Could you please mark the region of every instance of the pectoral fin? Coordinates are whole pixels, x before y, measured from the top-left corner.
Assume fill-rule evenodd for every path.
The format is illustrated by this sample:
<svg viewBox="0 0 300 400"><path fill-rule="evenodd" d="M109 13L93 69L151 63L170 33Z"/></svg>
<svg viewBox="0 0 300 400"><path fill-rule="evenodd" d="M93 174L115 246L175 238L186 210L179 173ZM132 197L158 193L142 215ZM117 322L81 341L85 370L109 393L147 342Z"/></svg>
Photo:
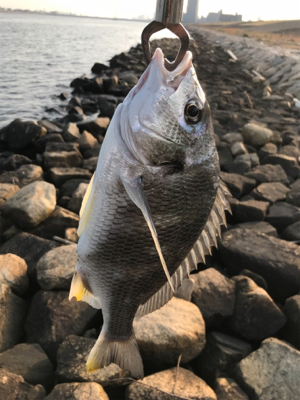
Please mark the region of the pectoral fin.
<svg viewBox="0 0 300 400"><path fill-rule="evenodd" d="M143 190L142 181L140 176L134 179L128 179L121 176L122 181L126 190L128 194L131 199L142 212L145 219L150 230L157 251L163 268L166 275L168 281L173 292L174 290L168 270L162 253L157 234L152 217L149 205L147 199Z"/></svg>

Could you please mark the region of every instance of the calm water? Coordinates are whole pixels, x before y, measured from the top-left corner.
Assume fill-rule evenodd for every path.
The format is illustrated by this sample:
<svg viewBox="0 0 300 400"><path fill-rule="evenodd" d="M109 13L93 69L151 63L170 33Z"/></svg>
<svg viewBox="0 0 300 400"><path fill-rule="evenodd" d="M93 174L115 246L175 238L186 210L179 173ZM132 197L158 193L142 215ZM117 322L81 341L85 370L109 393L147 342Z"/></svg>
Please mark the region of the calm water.
<svg viewBox="0 0 300 400"><path fill-rule="evenodd" d="M139 43L141 33L146 24L142 22L104 20L84 18L0 13L0 128L16 118L29 119L39 119L45 116L55 118L56 114L47 114L45 108L58 106L61 102L57 97L62 91L70 92L69 85L72 79L85 73L89 74L94 62L106 63L113 56ZM163 32L154 37L162 37L167 35Z"/></svg>

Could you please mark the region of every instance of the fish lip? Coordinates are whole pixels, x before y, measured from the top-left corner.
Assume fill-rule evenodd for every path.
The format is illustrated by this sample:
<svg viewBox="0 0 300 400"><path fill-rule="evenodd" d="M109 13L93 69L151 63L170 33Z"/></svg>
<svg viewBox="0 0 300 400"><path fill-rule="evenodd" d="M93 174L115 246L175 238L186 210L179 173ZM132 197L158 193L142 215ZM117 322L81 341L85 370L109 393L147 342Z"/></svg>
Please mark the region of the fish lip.
<svg viewBox="0 0 300 400"><path fill-rule="evenodd" d="M164 58L164 54L160 48L156 48L156 49L153 55L152 59L156 61L158 65L160 70L166 78L167 77L172 78L172 80L181 75L185 75L189 69L192 65L192 59L193 57L191 52L187 51L183 59L177 67L172 71L167 70L165 66Z"/></svg>

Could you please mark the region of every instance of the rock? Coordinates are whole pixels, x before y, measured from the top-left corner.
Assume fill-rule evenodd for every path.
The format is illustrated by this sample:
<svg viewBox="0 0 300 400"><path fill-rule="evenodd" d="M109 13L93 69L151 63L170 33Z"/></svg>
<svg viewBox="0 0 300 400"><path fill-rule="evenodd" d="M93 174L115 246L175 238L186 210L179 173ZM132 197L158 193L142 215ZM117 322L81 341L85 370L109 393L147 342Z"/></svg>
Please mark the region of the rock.
<svg viewBox="0 0 300 400"><path fill-rule="evenodd" d="M300 169L295 158L294 157L290 157L286 155L277 154L273 154L265 157L264 158L261 162L263 164L271 164L275 165L277 164L281 166L284 170L288 176L290 176L294 178L298 178Z"/></svg>
<svg viewBox="0 0 300 400"><path fill-rule="evenodd" d="M300 352L295 349L284 342L275 338L270 338L263 341L259 349L252 353L238 364L236 369L237 379L238 383L244 388L251 398L257 398L263 400L285 399L294 400L298 400L300 397L299 373L300 367Z"/></svg>
<svg viewBox="0 0 300 400"><path fill-rule="evenodd" d="M191 278L194 282L194 289L192 295L192 300L199 308L207 326L217 326L221 324L225 318L229 317L233 314L235 299L235 283L231 280L227 278L215 269L214 268L210 268L191 276Z"/></svg>
<svg viewBox="0 0 300 400"><path fill-rule="evenodd" d="M103 135L106 131L109 125L110 121L110 119L106 117L100 117L95 120L96 121L86 122L78 124L78 129L79 127L80 132L87 131L93 135L95 138L99 135Z"/></svg>
<svg viewBox="0 0 300 400"><path fill-rule="evenodd" d="M54 152L46 151L43 155L43 161L45 169L56 168L57 168L80 167L82 164L83 158L79 152L75 150L73 151L66 151Z"/></svg>
<svg viewBox="0 0 300 400"><path fill-rule="evenodd" d="M63 139L67 142L74 142L78 141L80 137L80 133L78 128L76 124L74 123L70 123L66 125L62 133Z"/></svg>
<svg viewBox="0 0 300 400"><path fill-rule="evenodd" d="M48 173L48 177L49 181L53 183L56 187L59 187L69 180L74 179L90 180L92 176L91 172L87 170L79 168L51 168Z"/></svg>
<svg viewBox="0 0 300 400"><path fill-rule="evenodd" d="M233 278L236 282L236 300L234 313L229 322L230 327L245 338L251 340L261 340L274 334L285 325L287 320L283 312L279 309L265 290L255 284L253 280L245 276L237 276Z"/></svg>
<svg viewBox="0 0 300 400"><path fill-rule="evenodd" d="M289 180L285 172L281 166L279 165L265 164L267 165L261 165L256 167L251 171L245 173L245 176L249 178L255 179L257 183L274 182L279 182L285 185L289 185Z"/></svg>
<svg viewBox="0 0 300 400"><path fill-rule="evenodd" d="M75 243L78 243L78 239L77 230L76 228L67 228L65 231L65 239Z"/></svg>
<svg viewBox="0 0 300 400"><path fill-rule="evenodd" d="M286 195L286 202L293 205L299 207L300 209L300 189L293 189L289 191L288 191Z"/></svg>
<svg viewBox="0 0 300 400"><path fill-rule="evenodd" d="M49 389L54 383L54 370L53 366L45 353L38 344L31 344L21 343L6 351L0 354L0 367L11 373L22 376L25 381L26 382L32 385L40 384Z"/></svg>
<svg viewBox="0 0 300 400"><path fill-rule="evenodd" d="M262 288L267 291L268 290L268 286L265 279L261 276L247 269L243 269L239 274L240 275L248 277L254 281L256 285Z"/></svg>
<svg viewBox="0 0 300 400"><path fill-rule="evenodd" d="M39 125L34 121L23 121L19 119L16 119L7 126L0 130L0 139L8 143L9 148L14 151L21 149L25 147L40 137L47 133L47 129Z"/></svg>
<svg viewBox="0 0 300 400"><path fill-rule="evenodd" d="M290 225L282 232L281 237L286 240L291 241L300 241L300 221Z"/></svg>
<svg viewBox="0 0 300 400"><path fill-rule="evenodd" d="M287 155L288 156L293 157L297 159L300 157L300 151L297 147L290 145L291 146L287 145L281 148L278 153L281 154Z"/></svg>
<svg viewBox="0 0 300 400"><path fill-rule="evenodd" d="M274 203L281 200L285 200L286 196L286 195L289 190L286 186L279 182L273 182L271 183L263 183L253 190L250 195L254 197L255 199L260 201L263 202L269 202Z"/></svg>
<svg viewBox="0 0 300 400"><path fill-rule="evenodd" d="M22 165L31 164L32 164L32 160L27 157L23 155L17 154L13 154L2 162L1 161L0 168L1 172L3 171L7 171L16 170L22 166Z"/></svg>
<svg viewBox="0 0 300 400"><path fill-rule="evenodd" d="M23 335L23 329L24 323L26 316L27 306L25 301L13 293L8 285L2 283L0 286L0 313L1 317L0 322L0 353L12 347L19 342Z"/></svg>
<svg viewBox="0 0 300 400"><path fill-rule="evenodd" d="M6 230L5 231L2 235L2 236L5 242L9 240L14 236L18 234L24 232L18 226L14 225L12 225Z"/></svg>
<svg viewBox="0 0 300 400"><path fill-rule="evenodd" d="M268 215L266 217L266 221L273 225L279 232L281 232L286 229L290 225L291 225L300 220L300 209L290 204L283 202L277 202L270 207Z"/></svg>
<svg viewBox="0 0 300 400"><path fill-rule="evenodd" d="M49 137L49 134L58 134L62 133L62 129L58 126L52 122L49 121L45 119L41 119L43 120L39 120L38 123L39 125L46 128L47 130L47 134Z"/></svg>
<svg viewBox="0 0 300 400"><path fill-rule="evenodd" d="M56 191L54 185L41 181L34 182L24 187L7 200L1 208L1 213L8 218L9 218L23 228L31 228L36 226L49 217L54 210L56 205Z"/></svg>
<svg viewBox="0 0 300 400"><path fill-rule="evenodd" d="M246 394L238 385L233 379L229 378L225 378L221 377L216 380L214 387L215 392L217 396L218 400L249 400L249 398Z"/></svg>
<svg viewBox="0 0 300 400"><path fill-rule="evenodd" d="M76 250L78 245L74 244L75 245L68 245L59 247L49 251L38 261L37 266L37 279L42 289L47 290L59 289L68 290L70 287L71 281L74 273L77 260L78 256Z"/></svg>
<svg viewBox="0 0 300 400"><path fill-rule="evenodd" d="M179 399L208 400L217 400L216 394L214 392L203 380L184 368L173 368L145 377L143 380L135 382L128 386L125 396L126 400L170 400Z"/></svg>
<svg viewBox="0 0 300 400"><path fill-rule="evenodd" d="M224 265L232 275L238 274L241 270L245 268L262 276L268 284L269 292L272 297L276 300L283 300L297 293L299 289L299 283L300 257L300 250L298 246L277 238L252 231L248 229L233 229L224 233L222 239L219 243L219 251Z"/></svg>
<svg viewBox="0 0 300 400"><path fill-rule="evenodd" d="M223 168L224 171L235 174L243 175L251 169L250 164L246 163L242 161L235 161L224 165Z"/></svg>
<svg viewBox="0 0 300 400"><path fill-rule="evenodd" d="M17 185L6 183L0 183L0 207L13 195L17 192L19 191L19 187Z"/></svg>
<svg viewBox="0 0 300 400"><path fill-rule="evenodd" d="M41 167L36 165L30 164L28 165L24 165L15 171L5 172L1 175L0 176L0 183L7 183L17 185L21 188L33 182L38 180L42 180L43 171Z"/></svg>
<svg viewBox="0 0 300 400"><path fill-rule="evenodd" d="M73 212L78 214L80 210L82 204L83 198L87 190L88 186L88 184L86 183L80 183L78 187L72 195L72 196L68 204L68 209Z"/></svg>
<svg viewBox="0 0 300 400"><path fill-rule="evenodd" d="M59 346L67 335L75 334L80 335L88 328L97 314L98 310L94 309L85 302L77 302L74 298L71 302L68 299L69 292L59 291L54 292L42 291L38 291L32 299L25 327L27 343L39 343L53 363Z"/></svg>
<svg viewBox="0 0 300 400"><path fill-rule="evenodd" d="M180 286L178 290L175 294L176 297L187 301L191 301L192 294L194 287L194 282L190 279L184 279L181 286Z"/></svg>
<svg viewBox="0 0 300 400"><path fill-rule="evenodd" d="M109 400L109 398L103 389L102 386L94 382L89 383L70 383L60 384L56 385L52 392L44 400Z"/></svg>
<svg viewBox="0 0 300 400"><path fill-rule="evenodd" d="M299 350L300 350L300 294L294 296L287 299L284 306L284 312L288 320L284 330L284 339L285 339Z"/></svg>
<svg viewBox="0 0 300 400"><path fill-rule="evenodd" d="M226 133L222 138L222 140L226 142L231 145L232 145L237 142L242 142L244 141L243 136L239 133Z"/></svg>
<svg viewBox="0 0 300 400"><path fill-rule="evenodd" d="M96 138L93 135L86 131L82 131L84 132L80 135L79 144L80 151L83 153L88 150L89 150L95 146L98 142Z"/></svg>
<svg viewBox="0 0 300 400"><path fill-rule="evenodd" d="M295 180L291 185L290 184L292 190L300 189L300 179Z"/></svg>
<svg viewBox="0 0 300 400"><path fill-rule="evenodd" d="M8 253L10 254L0 255L0 284L4 283L10 287L15 293L21 295L27 291L29 284L27 276L27 265L25 261L19 257L13 254Z"/></svg>
<svg viewBox="0 0 300 400"><path fill-rule="evenodd" d="M115 364L111 364L108 366L97 370L91 373L86 372L86 362L89 354L96 341L97 340L93 339L71 335L66 338L60 346L57 353L57 369L56 373L58 382L96 382L105 387L110 386L117 386L128 383L129 374L121 369Z"/></svg>
<svg viewBox="0 0 300 400"><path fill-rule="evenodd" d="M277 146L275 144L271 143L268 143L264 145L264 146L259 149L258 154L258 155L261 161L265 156L267 156L271 154L276 154L277 152Z"/></svg>
<svg viewBox="0 0 300 400"><path fill-rule="evenodd" d="M100 148L101 150L101 145L99 143L94 146L94 147L89 150L85 151L84 154L83 153L85 159L94 158L92 157L97 157L99 156Z"/></svg>
<svg viewBox="0 0 300 400"><path fill-rule="evenodd" d="M65 100L68 98L68 94L64 92L62 92L59 96L60 100L64 101Z"/></svg>
<svg viewBox="0 0 300 400"><path fill-rule="evenodd" d="M93 73L97 74L101 74L109 69L110 68L106 65L101 63L96 62L93 66L91 70Z"/></svg>
<svg viewBox="0 0 300 400"><path fill-rule="evenodd" d="M139 348L143 357L151 362L164 363L170 365L176 365L180 355L182 355L182 362L185 363L196 357L201 351L205 344L205 325L201 314L198 308L193 304L184 300L173 297L170 302L160 309L139 319L135 319L133 324L135 333Z"/></svg>
<svg viewBox="0 0 300 400"><path fill-rule="evenodd" d="M49 142L51 143L47 143L45 151L50 153L61 152L70 152L77 151L79 155L80 154L79 149L79 143L70 142L68 143L62 142L64 143L54 142Z"/></svg>
<svg viewBox="0 0 300 400"><path fill-rule="evenodd" d="M36 272L36 264L41 257L47 252L56 247L60 245L53 241L43 239L34 235L27 233L20 233L11 239L0 247L0 254L6 254L11 253L16 255L25 260L28 268L27 272L29 277L35 276Z"/></svg>
<svg viewBox="0 0 300 400"><path fill-rule="evenodd" d="M9 372L4 369L0 369L0 398L4 400L44 400L46 394L45 390L41 385L33 386L25 382L23 378L20 376Z"/></svg>
<svg viewBox="0 0 300 400"><path fill-rule="evenodd" d="M264 233L264 234L276 237L278 236L277 233L276 229L272 225L267 222L263 221L258 221L260 222L253 221L255 222L249 222L239 223L234 226L234 228L249 229L251 229L257 233Z"/></svg>
<svg viewBox="0 0 300 400"><path fill-rule="evenodd" d="M83 164L83 168L84 168L92 172L92 173L96 170L98 161L98 157L92 157L84 161Z"/></svg>
<svg viewBox="0 0 300 400"><path fill-rule="evenodd" d="M89 182L89 180L76 179L71 179L63 184L60 190L60 195L63 196L67 196L71 197L81 183L85 183L88 184Z"/></svg>
<svg viewBox="0 0 300 400"><path fill-rule="evenodd" d="M233 162L233 158L230 149L230 147L226 144L222 142L221 142L217 144L217 146L219 158L220 167L222 168L229 164Z"/></svg>
<svg viewBox="0 0 300 400"><path fill-rule="evenodd" d="M137 84L138 80L138 79L137 75L129 71L124 71L120 73L119 72L119 76L118 74L120 80L123 81L127 82L127 84L133 86Z"/></svg>
<svg viewBox="0 0 300 400"><path fill-rule="evenodd" d="M257 167L255 166L259 165L259 161L258 157L256 153L248 153L246 154L241 154L236 156L234 162L242 163L247 164L250 168Z"/></svg>
<svg viewBox="0 0 300 400"><path fill-rule="evenodd" d="M234 157L240 155L245 154L247 153L247 149L246 149L244 144L242 143L244 142L236 142L232 144L230 149L232 154Z"/></svg>
<svg viewBox="0 0 300 400"><path fill-rule="evenodd" d="M234 216L235 220L239 222L258 221L263 221L266 215L269 205L269 203L265 201L247 200L249 201L245 201L239 202L236 206L236 210Z"/></svg>
<svg viewBox="0 0 300 400"><path fill-rule="evenodd" d="M273 132L269 129L268 129L263 126L257 124L251 123L247 123L243 128L241 133L246 143L249 143L250 145L257 146L262 146L269 142L273 136Z"/></svg>
<svg viewBox="0 0 300 400"><path fill-rule="evenodd" d="M204 379L208 384L213 385L216 378L221 376L225 373L228 374L236 363L251 353L252 349L251 345L245 341L219 332L210 332L207 336L207 341L204 349L198 357L194 360L193 365L196 373Z"/></svg>
<svg viewBox="0 0 300 400"><path fill-rule="evenodd" d="M221 172L220 175L221 179L225 182L233 196L236 198L240 198L243 194L244 195L248 194L251 190L255 188L256 184L255 180L236 174L232 174L224 172Z"/></svg>

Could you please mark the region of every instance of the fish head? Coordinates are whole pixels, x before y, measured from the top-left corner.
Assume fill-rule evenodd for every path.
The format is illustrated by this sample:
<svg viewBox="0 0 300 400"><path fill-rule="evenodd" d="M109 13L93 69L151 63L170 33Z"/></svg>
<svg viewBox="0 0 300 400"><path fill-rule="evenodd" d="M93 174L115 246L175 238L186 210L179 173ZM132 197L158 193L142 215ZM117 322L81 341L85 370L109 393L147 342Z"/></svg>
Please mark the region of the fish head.
<svg viewBox="0 0 300 400"><path fill-rule="evenodd" d="M203 157L207 157L208 152L216 153L214 138L209 106L196 74L192 61L192 53L188 51L182 61L174 71L168 71L164 64L164 56L161 50L157 48L147 69L141 77L138 83L125 100L124 105L123 121L124 133L123 137L129 149L140 162L147 165L159 165L165 163L179 162L199 163Z"/></svg>

